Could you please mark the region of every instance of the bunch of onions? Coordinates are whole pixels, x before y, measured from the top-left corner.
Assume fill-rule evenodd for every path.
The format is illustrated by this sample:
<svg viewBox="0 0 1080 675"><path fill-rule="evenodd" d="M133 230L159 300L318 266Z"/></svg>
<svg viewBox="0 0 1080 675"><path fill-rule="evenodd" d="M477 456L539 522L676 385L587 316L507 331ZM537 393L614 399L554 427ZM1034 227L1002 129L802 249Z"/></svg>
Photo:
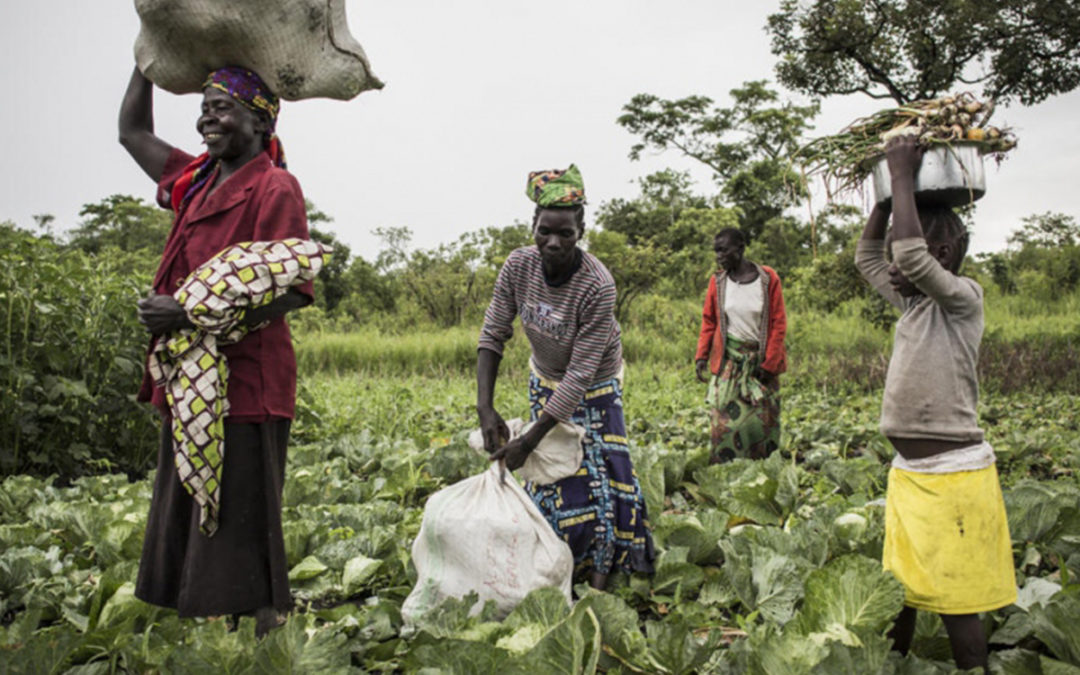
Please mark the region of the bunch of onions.
<svg viewBox="0 0 1080 675"><path fill-rule="evenodd" d="M857 189L870 172L875 159L882 155L886 141L897 135L914 135L925 148L956 143L973 143L983 155L990 155L1000 162L1006 153L1016 146L1016 138L1009 129L988 125L995 104L980 102L969 92L935 99L914 101L899 107L887 109L857 120L837 134L816 139L801 148L793 160L802 165L804 176L822 176L830 195Z"/></svg>

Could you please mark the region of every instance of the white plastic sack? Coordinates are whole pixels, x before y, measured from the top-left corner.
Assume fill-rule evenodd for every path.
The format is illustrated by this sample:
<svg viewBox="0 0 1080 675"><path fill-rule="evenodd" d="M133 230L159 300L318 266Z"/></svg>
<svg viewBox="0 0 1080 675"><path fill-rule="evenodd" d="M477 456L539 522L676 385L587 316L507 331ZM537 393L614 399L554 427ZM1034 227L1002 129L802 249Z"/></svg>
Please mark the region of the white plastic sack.
<svg viewBox="0 0 1080 675"><path fill-rule="evenodd" d="M382 87L382 83L372 75L366 55L349 31L343 0L134 0L141 22L141 29L135 44L135 58L140 71L158 86L175 93L199 92L206 77L212 70L229 65L246 67L256 72L277 95L288 100L322 97L349 100L365 90Z"/></svg>
<svg viewBox="0 0 1080 675"><path fill-rule="evenodd" d="M538 484L551 484L575 474L579 469L583 460L583 452L582 441L586 432L583 427L559 421L541 440L537 446L527 457L523 466L516 471L522 479ZM512 439L526 433L534 423L525 423L519 418L514 418L506 422ZM485 451L481 430L477 429L471 432L468 441L470 447L481 452Z"/></svg>
<svg viewBox="0 0 1080 675"><path fill-rule="evenodd" d="M402 606L402 619L411 624L449 597L460 598L471 592L479 593L479 601L471 610L477 613L488 599L495 601L500 618L505 617L531 590L550 586L559 588L570 603L573 556L568 545L559 538L520 484L509 474L501 481L501 467L493 462L488 470L445 488L430 496L425 507L420 531L412 547L412 558L418 574L417 584Z"/></svg>

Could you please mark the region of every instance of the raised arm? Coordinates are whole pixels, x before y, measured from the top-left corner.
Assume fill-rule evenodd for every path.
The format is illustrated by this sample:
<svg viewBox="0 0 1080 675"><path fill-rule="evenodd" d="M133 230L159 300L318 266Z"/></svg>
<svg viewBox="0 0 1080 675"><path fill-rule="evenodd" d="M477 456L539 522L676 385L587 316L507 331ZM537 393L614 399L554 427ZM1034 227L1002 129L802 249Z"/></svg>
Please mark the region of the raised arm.
<svg viewBox="0 0 1080 675"><path fill-rule="evenodd" d="M872 210L856 248L855 261L857 267L864 279L887 300L896 307L903 309L903 299L891 284L888 271L889 265L885 258L885 237L891 209L883 204L876 204Z"/></svg>
<svg viewBox="0 0 1080 675"><path fill-rule="evenodd" d="M164 171L165 165L173 147L154 134L153 111L153 85L136 67L133 72L122 102L119 118L119 141L148 176L156 182L160 182Z"/></svg>
<svg viewBox="0 0 1080 675"><path fill-rule="evenodd" d="M914 192L915 178L921 164L923 152L919 147L915 138L911 136L902 136L889 141L886 147L886 155L891 178L893 221L893 241L911 238L923 238L924 235L918 215Z"/></svg>
<svg viewBox="0 0 1080 675"><path fill-rule="evenodd" d="M982 304L981 290L970 280L963 279L944 267L938 257L950 255L941 251L942 242L935 242L937 253L931 254L919 216L914 195L914 179L922 160L922 150L917 146L914 137L900 137L889 142L886 149L891 176L893 200L893 225L892 252L898 270L921 292L932 299L947 312L958 313L970 311Z"/></svg>
<svg viewBox="0 0 1080 675"><path fill-rule="evenodd" d="M879 241L885 239L890 213L890 206L884 203L878 203L872 209L859 241Z"/></svg>

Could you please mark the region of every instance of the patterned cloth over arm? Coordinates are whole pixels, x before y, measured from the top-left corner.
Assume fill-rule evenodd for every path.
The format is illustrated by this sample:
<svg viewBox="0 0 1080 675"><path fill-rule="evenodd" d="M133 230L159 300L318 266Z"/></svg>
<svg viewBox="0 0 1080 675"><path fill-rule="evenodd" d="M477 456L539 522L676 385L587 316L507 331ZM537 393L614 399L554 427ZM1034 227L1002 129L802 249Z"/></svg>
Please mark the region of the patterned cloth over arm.
<svg viewBox="0 0 1080 675"><path fill-rule="evenodd" d="M331 249L317 242L294 239L276 241L245 242L228 247L192 272L174 295L196 328L181 330L159 341L149 359L149 370L156 384L164 387L172 419L175 460L180 481L200 506L200 530L209 537L217 530L222 474L224 420L229 408L227 396L228 363L217 347L238 342L253 329L241 324L247 309L266 305L293 287L312 281L329 258Z"/></svg>

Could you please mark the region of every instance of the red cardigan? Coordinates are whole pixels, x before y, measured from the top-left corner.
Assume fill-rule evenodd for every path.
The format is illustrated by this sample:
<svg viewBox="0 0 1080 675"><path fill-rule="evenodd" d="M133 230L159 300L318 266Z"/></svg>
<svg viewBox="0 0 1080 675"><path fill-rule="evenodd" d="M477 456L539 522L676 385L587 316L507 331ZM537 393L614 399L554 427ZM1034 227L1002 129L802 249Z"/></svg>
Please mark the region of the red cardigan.
<svg viewBox="0 0 1080 675"><path fill-rule="evenodd" d="M776 375L785 372L787 368L784 340L786 332L786 316L780 280L776 272L768 266L758 265L759 273L765 273L767 282L766 303L763 309L765 342L764 357L760 368ZM719 305L717 281L726 279L726 273L720 269L710 280L703 308L702 322L695 360L708 359L710 370L713 374L719 374L723 359L725 335L724 314Z"/></svg>

